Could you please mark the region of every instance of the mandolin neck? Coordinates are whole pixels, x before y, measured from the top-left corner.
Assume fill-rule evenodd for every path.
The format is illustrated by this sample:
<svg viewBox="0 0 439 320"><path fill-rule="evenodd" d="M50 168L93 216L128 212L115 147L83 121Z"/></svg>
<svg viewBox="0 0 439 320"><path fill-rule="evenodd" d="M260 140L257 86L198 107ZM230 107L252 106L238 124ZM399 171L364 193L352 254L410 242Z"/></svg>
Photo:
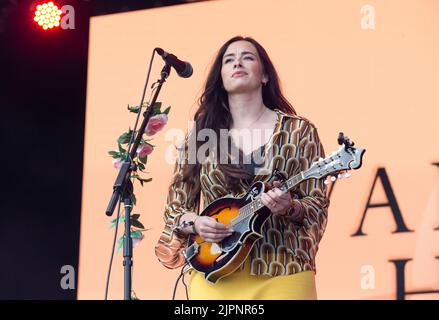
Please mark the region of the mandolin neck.
<svg viewBox="0 0 439 320"><path fill-rule="evenodd" d="M236 222L234 220L233 224L238 224L241 220L246 218L251 215L255 212L264 207L264 205L262 202L260 197L258 197L258 198L250 202L246 205L241 208L240 211L239 215ZM306 179L304 179L303 172L300 172L300 173L287 180L280 185L279 189L285 192L295 187Z"/></svg>

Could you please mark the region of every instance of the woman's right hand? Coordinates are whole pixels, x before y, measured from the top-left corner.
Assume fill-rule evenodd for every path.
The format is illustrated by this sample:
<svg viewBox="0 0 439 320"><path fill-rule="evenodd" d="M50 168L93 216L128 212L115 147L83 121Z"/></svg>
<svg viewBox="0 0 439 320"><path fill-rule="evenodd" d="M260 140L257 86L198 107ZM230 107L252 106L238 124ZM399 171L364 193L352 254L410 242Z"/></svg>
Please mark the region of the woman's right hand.
<svg viewBox="0 0 439 320"><path fill-rule="evenodd" d="M232 229L224 224L217 222L214 218L207 216L200 216L196 218L194 224L195 230L201 237L204 241L209 242L216 243L233 234Z"/></svg>

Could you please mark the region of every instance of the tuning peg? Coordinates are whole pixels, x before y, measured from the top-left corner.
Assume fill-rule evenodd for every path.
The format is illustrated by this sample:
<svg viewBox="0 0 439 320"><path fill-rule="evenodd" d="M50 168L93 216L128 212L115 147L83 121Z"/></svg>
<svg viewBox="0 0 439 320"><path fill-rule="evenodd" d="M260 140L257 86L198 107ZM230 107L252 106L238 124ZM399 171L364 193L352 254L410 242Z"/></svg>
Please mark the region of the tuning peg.
<svg viewBox="0 0 439 320"><path fill-rule="evenodd" d="M331 176L331 178L330 178L333 183L337 178L335 176Z"/></svg>
<svg viewBox="0 0 439 320"><path fill-rule="evenodd" d="M342 179L343 177L343 176L340 172L337 176L338 179Z"/></svg>
<svg viewBox="0 0 439 320"><path fill-rule="evenodd" d="M328 185L329 184L329 180L326 179L324 182L325 185Z"/></svg>
<svg viewBox="0 0 439 320"><path fill-rule="evenodd" d="M350 137L344 136L343 132L340 132L338 136L338 144L340 145L344 144L345 146L345 150L349 150L348 149L353 147L355 143L348 138Z"/></svg>
<svg viewBox="0 0 439 320"><path fill-rule="evenodd" d="M349 178L351 176L347 171L344 176L345 178Z"/></svg>
<svg viewBox="0 0 439 320"><path fill-rule="evenodd" d="M324 158L320 157L318 161L320 161L324 160Z"/></svg>
<svg viewBox="0 0 439 320"><path fill-rule="evenodd" d="M344 136L343 132L339 132L338 138L337 141L338 139L338 144L341 145L344 143Z"/></svg>

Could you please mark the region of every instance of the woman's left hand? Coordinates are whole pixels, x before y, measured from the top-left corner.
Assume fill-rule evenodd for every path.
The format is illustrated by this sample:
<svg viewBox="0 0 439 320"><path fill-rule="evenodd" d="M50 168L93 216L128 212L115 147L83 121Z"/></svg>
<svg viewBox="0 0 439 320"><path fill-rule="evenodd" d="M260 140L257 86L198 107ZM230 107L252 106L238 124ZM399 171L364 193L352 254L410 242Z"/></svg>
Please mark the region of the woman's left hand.
<svg viewBox="0 0 439 320"><path fill-rule="evenodd" d="M292 205L292 200L290 192L282 192L278 187L282 184L278 179L273 182L273 188L267 192L266 192L261 195L261 199L262 203L270 209L273 214L278 215L286 215L287 211Z"/></svg>

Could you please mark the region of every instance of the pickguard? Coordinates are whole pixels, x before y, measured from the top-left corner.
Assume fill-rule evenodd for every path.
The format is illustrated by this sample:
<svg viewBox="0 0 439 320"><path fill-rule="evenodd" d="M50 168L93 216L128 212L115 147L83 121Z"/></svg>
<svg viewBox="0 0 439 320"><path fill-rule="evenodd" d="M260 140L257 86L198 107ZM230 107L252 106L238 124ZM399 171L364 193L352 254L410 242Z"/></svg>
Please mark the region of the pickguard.
<svg viewBox="0 0 439 320"><path fill-rule="evenodd" d="M229 252L233 250L236 246L241 244L242 242L240 240L241 236L246 233L251 231L250 223L252 216L249 217L241 221L233 227L234 231L233 234L225 238L220 242L221 250L224 252Z"/></svg>

